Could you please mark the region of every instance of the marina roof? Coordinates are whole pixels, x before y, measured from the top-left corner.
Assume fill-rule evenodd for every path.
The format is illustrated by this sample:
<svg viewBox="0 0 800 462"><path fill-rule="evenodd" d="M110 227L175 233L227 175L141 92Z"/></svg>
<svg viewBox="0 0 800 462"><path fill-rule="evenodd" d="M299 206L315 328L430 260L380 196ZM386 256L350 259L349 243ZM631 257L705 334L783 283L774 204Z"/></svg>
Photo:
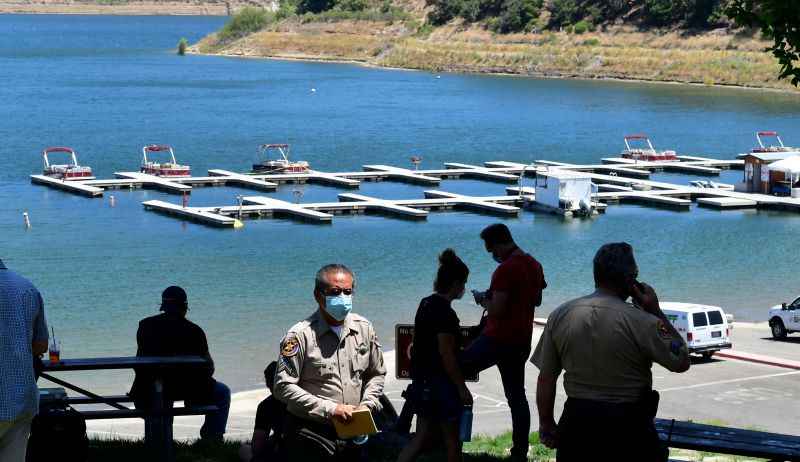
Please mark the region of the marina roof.
<svg viewBox="0 0 800 462"><path fill-rule="evenodd" d="M544 177L548 177L560 179L584 179L591 180L591 176L578 172L569 171L561 170L552 170L547 172L539 171L536 174Z"/></svg>
<svg viewBox="0 0 800 462"><path fill-rule="evenodd" d="M778 171L793 174L800 173L800 155L796 155L791 157L775 162L769 165L769 171Z"/></svg>
<svg viewBox="0 0 800 462"><path fill-rule="evenodd" d="M765 161L772 162L786 159L792 157L800 155L800 151L779 151L777 152L772 152L750 153L747 154L746 157L753 157L760 160Z"/></svg>

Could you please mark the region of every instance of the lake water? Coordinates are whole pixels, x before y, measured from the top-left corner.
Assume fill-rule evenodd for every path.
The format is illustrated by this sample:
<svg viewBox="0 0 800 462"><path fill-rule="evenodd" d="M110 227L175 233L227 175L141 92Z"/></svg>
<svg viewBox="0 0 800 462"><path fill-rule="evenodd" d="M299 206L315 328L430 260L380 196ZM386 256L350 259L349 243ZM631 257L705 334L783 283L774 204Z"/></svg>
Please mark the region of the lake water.
<svg viewBox="0 0 800 462"><path fill-rule="evenodd" d="M348 65L175 55L174 48L181 36L193 42L222 25L223 18L0 15L0 133L2 160L0 171L0 259L37 283L46 300L47 316L62 340L65 357L133 355L137 320L157 312L161 290L174 283L188 289L192 318L207 330L219 377L237 390L258 387L264 365L276 356L278 341L288 327L314 310L312 294L314 272L326 262L346 262L358 275L356 311L373 320L388 350L396 322L411 322L419 299L429 294L438 252L452 245L471 267L470 288L485 289L494 266L477 234L497 218L462 212L434 213L423 223L372 216L338 217L330 227L280 220L247 221L242 231L214 229L143 211L141 202L152 198L180 202L180 197L147 190L115 191L116 208L105 199L89 199L31 185L27 176L41 169L40 149L49 145L71 145L101 179L139 166L142 144L170 143L180 159L201 174L210 167L246 171L255 159L257 144L291 142L293 155L325 171L359 170L363 164L379 163L408 166L410 154L424 156L422 168L438 168L447 160L477 164L491 160L529 161L543 159L588 163L620 151L623 134L644 131L652 136L657 147L727 159L752 147L756 129L777 129L788 142L800 143L800 97L781 93L655 84L554 80L396 71ZM566 222L552 216L527 213L507 221L520 244L542 261L550 287L545 292L542 316L564 301L592 290L591 258L602 242L628 241L636 247L641 279L655 285L662 299L719 304L743 320L765 320L766 309L799 293L795 258L800 214L767 212L668 211L627 205L609 207L608 213L593 220ZM385 182L364 184L359 193L384 198L421 198L425 187ZM191 205L230 205L246 189L200 188L192 193ZM442 190L480 195L504 194L505 185L475 181L443 181ZM305 185L302 201L335 201L341 189ZM98 389L120 392L127 374L105 374ZM479 312L471 302L455 304L463 322L475 321ZM287 185L269 196L291 200L296 186ZM686 183L694 177L658 174L655 179ZM724 172L720 181L735 182L742 172ZM22 212L30 212L32 230L22 228Z"/></svg>

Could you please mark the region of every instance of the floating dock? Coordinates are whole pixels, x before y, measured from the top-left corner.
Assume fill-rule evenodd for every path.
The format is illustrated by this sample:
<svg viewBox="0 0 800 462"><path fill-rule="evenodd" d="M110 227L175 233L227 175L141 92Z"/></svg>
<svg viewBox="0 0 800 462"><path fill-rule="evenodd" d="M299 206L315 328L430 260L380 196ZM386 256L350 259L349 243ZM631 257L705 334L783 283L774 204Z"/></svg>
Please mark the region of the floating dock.
<svg viewBox="0 0 800 462"><path fill-rule="evenodd" d="M574 164L544 160L529 164L504 161L493 161L478 165L459 163L445 163L443 169L415 170L379 164L364 165L361 172L332 172L310 171L303 173L265 174L246 174L212 168L206 177L164 178L137 172L117 172L114 179L77 181L63 181L40 175L31 175L31 182L90 197L102 196L104 189L135 188L151 188L177 194L188 194L196 186L235 186L262 191L275 191L279 184L312 182L345 188L359 188L361 181L397 181L426 186L439 186L442 180L464 178L505 183L521 183L521 177L572 171L588 176L597 186L598 192L593 195L593 207L602 213L609 204L634 203L680 211L690 210L693 204L722 210L751 208L786 210L800 212L800 198L779 197L762 194L734 192L727 184L725 188L707 188L648 180L651 171L670 170L697 175L714 175L725 169L744 168L741 160L721 160L692 156L679 156L679 160L672 162L643 162L620 158L605 158L602 164ZM263 217L283 217L317 223L332 223L335 215L371 213L412 220L425 220L431 211L457 209L502 216L518 216L523 208L529 208L536 201L534 188L507 187L505 196L470 196L433 189L424 191L424 198L391 200L350 193L339 194L337 202L315 203L294 203L262 196L246 196L236 205L201 207L188 207L158 200L143 202L145 209L214 226L238 227L242 218Z"/></svg>
<svg viewBox="0 0 800 462"><path fill-rule="evenodd" d="M503 216L518 216L521 212L521 206L526 199L524 196L510 196L475 197L435 190L424 191L425 199L388 200L350 193L339 194L339 202L297 204L261 196L243 196L241 205L217 207L187 207L158 200L143 202L145 209L214 226L234 227L237 221L246 218L262 218L283 217L322 224L331 223L335 215L372 213L406 219L419 220L426 219L430 211L459 209Z"/></svg>

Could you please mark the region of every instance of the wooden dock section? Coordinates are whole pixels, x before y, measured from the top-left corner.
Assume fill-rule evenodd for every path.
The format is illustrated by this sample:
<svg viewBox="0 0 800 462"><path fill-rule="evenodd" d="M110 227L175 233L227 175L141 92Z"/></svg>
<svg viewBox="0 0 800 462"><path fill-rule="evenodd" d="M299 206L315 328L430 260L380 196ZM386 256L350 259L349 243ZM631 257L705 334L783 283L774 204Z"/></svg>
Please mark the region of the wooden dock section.
<svg viewBox="0 0 800 462"><path fill-rule="evenodd" d="M42 175L29 175L32 183L46 186L72 193L90 197L101 197L105 191L101 188L85 184L85 182L77 181L65 181Z"/></svg>
<svg viewBox="0 0 800 462"><path fill-rule="evenodd" d="M129 180L131 187L145 187L159 190L170 193L181 194L191 194L192 186L175 181L177 179L169 178L169 179L138 172L118 172L114 174L118 179ZM105 180L92 180L95 185L109 184L102 182Z"/></svg>
<svg viewBox="0 0 800 462"><path fill-rule="evenodd" d="M230 184L246 188L267 191L274 191L278 189L278 184L255 177L219 169L208 170L209 176L216 178L221 178L225 180L225 184Z"/></svg>
<svg viewBox="0 0 800 462"><path fill-rule="evenodd" d="M356 178L361 172L330 173L312 170L305 173L262 174L247 174L246 176L277 184L293 183L297 184L314 183L338 187L351 188L359 188L361 182Z"/></svg>
<svg viewBox="0 0 800 462"><path fill-rule="evenodd" d="M730 197L709 197L707 198L698 198L697 201L698 205L712 208L728 210L735 209L757 208L758 202L756 201L747 199Z"/></svg>

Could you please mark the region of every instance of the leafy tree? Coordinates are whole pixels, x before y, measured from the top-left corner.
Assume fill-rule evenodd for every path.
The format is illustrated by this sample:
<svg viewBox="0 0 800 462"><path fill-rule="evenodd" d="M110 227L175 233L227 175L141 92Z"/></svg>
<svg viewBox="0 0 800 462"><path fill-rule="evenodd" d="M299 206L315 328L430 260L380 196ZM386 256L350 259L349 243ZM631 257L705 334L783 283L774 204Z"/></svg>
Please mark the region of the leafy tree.
<svg viewBox="0 0 800 462"><path fill-rule="evenodd" d="M800 68L797 63L800 59L800 8L796 0L732 0L727 10L727 15L732 18L740 25L759 28L765 36L773 40L773 45L768 48L778 60L781 66L779 78L790 78L793 85L798 86L800 82Z"/></svg>
<svg viewBox="0 0 800 462"><path fill-rule="evenodd" d="M539 16L543 4L543 0L507 0L504 6L504 10L499 17L497 22L494 25L496 31L502 33L507 33L524 31L528 31Z"/></svg>
<svg viewBox="0 0 800 462"><path fill-rule="evenodd" d="M319 13L331 9L334 5L334 0L299 0L297 4L297 14L312 13Z"/></svg>
<svg viewBox="0 0 800 462"><path fill-rule="evenodd" d="M440 25L444 24L458 16L461 10L461 4L459 0L428 0L427 4L433 7L428 15L429 22L434 25Z"/></svg>
<svg viewBox="0 0 800 462"><path fill-rule="evenodd" d="M549 5L548 9L551 15L550 20L551 25L558 27L569 24L571 24L580 19L582 11L577 1L575 0L552 0Z"/></svg>

